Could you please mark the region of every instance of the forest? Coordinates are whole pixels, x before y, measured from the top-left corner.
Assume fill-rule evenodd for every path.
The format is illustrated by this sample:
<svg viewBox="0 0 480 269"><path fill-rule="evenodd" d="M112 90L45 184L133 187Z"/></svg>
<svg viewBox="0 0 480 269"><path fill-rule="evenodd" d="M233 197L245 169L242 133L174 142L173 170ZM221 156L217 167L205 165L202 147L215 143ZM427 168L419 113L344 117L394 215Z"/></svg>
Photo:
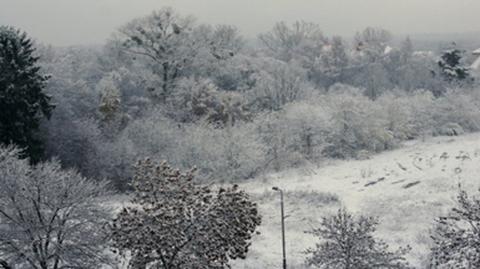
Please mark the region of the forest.
<svg viewBox="0 0 480 269"><path fill-rule="evenodd" d="M320 25L300 20L294 23L278 22L255 39L245 38L235 26L205 24L191 16L167 7L120 25L103 46L79 46L57 47L35 40L16 26L0 26L0 269L26 268L45 269L81 268L133 268L137 269L230 268L232 260L246 259L262 224L262 215L255 196L242 189L244 182L259 181L267 175L305 167L318 168L327 163L339 160L366 160L382 152L401 148L405 142L444 136L453 137L480 131L480 72L471 65L476 59L471 50L450 42L444 46L432 46L431 50L418 50L412 38L395 36L385 29L369 27L348 38L324 35ZM353 213L342 207L329 216L322 216L316 228L306 232L319 240L317 245L303 250L306 258L301 268L343 269L396 268L415 268L404 255L415 250L410 246L402 246L395 250L374 235L380 220L374 215ZM480 268L480 200L461 189L456 196L456 205L432 221L431 248L421 268ZM123 208L112 206L114 199L128 199Z"/></svg>

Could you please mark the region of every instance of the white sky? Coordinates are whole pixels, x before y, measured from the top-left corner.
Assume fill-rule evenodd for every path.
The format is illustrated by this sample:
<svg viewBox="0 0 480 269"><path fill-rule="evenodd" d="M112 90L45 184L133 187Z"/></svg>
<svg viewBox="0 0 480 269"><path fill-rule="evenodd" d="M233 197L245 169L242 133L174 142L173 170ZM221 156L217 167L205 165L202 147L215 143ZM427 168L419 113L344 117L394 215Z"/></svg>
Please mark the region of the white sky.
<svg viewBox="0 0 480 269"><path fill-rule="evenodd" d="M380 26L398 34L433 33L451 33L480 31L480 0L0 0L0 24L7 24L21 28L40 41L57 45L88 44L100 44L106 40L115 29L132 19L149 13L164 6L171 6L184 15L194 15L200 22L230 24L236 25L244 35L252 37L271 28L275 22L283 20L287 21L302 20L318 23L326 34L351 35L368 26Z"/></svg>

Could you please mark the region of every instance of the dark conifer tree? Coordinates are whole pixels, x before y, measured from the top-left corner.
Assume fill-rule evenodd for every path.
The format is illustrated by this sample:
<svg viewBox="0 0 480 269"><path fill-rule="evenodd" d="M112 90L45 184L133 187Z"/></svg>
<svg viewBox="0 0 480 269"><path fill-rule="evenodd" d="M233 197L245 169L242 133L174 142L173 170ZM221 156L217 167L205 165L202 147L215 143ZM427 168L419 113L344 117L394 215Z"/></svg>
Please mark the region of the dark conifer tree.
<svg viewBox="0 0 480 269"><path fill-rule="evenodd" d="M462 65L461 58L462 60L462 51L455 49L445 51L442 55L438 63L441 70L441 74L446 81L451 82L456 82L467 81L471 79L468 68Z"/></svg>
<svg viewBox="0 0 480 269"><path fill-rule="evenodd" d="M38 130L42 117L49 117L53 107L50 103L50 97L44 93L44 90L48 77L40 73L40 68L37 63L38 57L34 55L35 50L32 40L28 37L26 33L9 26L0 26L0 136L0 143L7 144L15 144L24 149L23 153L24 157L30 157L32 161L36 162L41 158L43 151L43 147L38 135Z"/></svg>

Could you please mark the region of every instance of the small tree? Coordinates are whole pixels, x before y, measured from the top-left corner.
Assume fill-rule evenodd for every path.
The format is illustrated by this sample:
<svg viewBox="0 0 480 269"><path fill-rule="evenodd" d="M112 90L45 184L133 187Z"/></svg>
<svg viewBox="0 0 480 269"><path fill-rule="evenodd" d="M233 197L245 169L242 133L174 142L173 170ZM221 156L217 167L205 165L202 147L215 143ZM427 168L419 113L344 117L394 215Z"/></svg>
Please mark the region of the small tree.
<svg viewBox="0 0 480 269"><path fill-rule="evenodd" d="M245 258L250 242L251 236L260 222L256 204L252 203L246 193L239 190L236 185L228 189L220 188L215 195L210 188L196 185L193 181L193 170L184 173L172 168L164 162L156 163L146 159L137 163L133 185L135 192L131 201L132 206L123 209L111 225L112 232L113 246L123 254L130 256L130 267L135 268L146 268L153 265L157 268L174 269L193 268L226 268L230 259Z"/></svg>
<svg viewBox="0 0 480 269"><path fill-rule="evenodd" d="M24 149L23 156L29 156L32 161L38 161L41 157L43 153L42 143L37 136L40 121L43 116L49 117L53 107L50 103L50 97L43 92L48 77L41 75L40 68L37 64L38 58L34 56L35 48L34 50L32 40L27 37L26 33L22 33L12 27L0 26L0 106L1 110L0 117L0 143L9 144L16 144Z"/></svg>
<svg viewBox="0 0 480 269"><path fill-rule="evenodd" d="M307 258L306 263L323 269L372 269L376 268L387 269L393 268L397 269L402 268L409 268L403 255L407 253L409 249L402 249L392 252L388 250L388 245L382 241L378 240L373 237L378 222L377 218L361 216L357 218L354 217L344 209L340 209L337 214L331 217L323 217L320 227L309 232L323 241L317 244L316 248L307 249L305 253L311 256Z"/></svg>
<svg viewBox="0 0 480 269"><path fill-rule="evenodd" d="M23 268L46 269L77 268L99 268L99 265L110 263L104 252L105 233L102 227L106 222L109 216L107 208L97 206L100 199L106 192L106 183L93 182L84 178L76 172L71 170L62 170L58 162L41 163L32 168L25 159L19 159L19 151L15 149L0 147L0 268Z"/></svg>
<svg viewBox="0 0 480 269"><path fill-rule="evenodd" d="M447 216L436 219L436 226L432 235L434 245L431 250L431 264L432 268L480 268L480 199L477 197L470 198L465 191L461 190L457 197L457 206L453 208Z"/></svg>
<svg viewBox="0 0 480 269"><path fill-rule="evenodd" d="M445 50L438 62L438 66L440 67L442 77L448 82L457 82L467 81L471 78L468 67L462 65L461 61L463 52L458 49Z"/></svg>

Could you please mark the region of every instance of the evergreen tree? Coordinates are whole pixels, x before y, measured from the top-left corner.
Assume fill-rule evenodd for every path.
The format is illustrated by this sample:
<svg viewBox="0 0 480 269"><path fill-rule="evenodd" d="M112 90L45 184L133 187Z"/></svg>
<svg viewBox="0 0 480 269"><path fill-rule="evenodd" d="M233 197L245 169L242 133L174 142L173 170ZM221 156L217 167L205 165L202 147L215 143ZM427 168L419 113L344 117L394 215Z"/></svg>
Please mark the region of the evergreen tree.
<svg viewBox="0 0 480 269"><path fill-rule="evenodd" d="M445 50L438 63L439 68L440 66L441 74L447 82L456 82L467 81L471 78L468 67L463 66L461 61L462 57L462 51L455 49Z"/></svg>
<svg viewBox="0 0 480 269"><path fill-rule="evenodd" d="M40 68L37 63L38 59L34 54L35 50L33 43L27 36L26 32L22 32L12 27L4 26L0 26L0 106L1 110L0 117L0 143L9 144L15 144L24 149L23 154L25 157L29 156L33 162L37 161L41 158L43 151L42 144L37 135L41 118L44 116L49 117L53 107L50 103L50 97L43 93L48 77L40 74Z"/></svg>

